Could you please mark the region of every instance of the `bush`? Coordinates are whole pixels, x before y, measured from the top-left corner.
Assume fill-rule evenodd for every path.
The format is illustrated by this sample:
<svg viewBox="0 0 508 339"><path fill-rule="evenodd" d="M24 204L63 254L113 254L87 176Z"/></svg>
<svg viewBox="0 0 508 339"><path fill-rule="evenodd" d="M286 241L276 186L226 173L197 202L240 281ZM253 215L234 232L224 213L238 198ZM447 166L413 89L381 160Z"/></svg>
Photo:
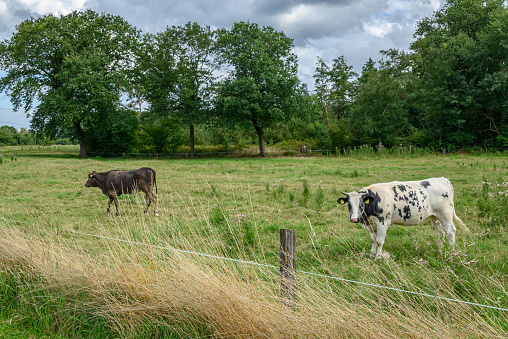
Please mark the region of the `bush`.
<svg viewBox="0 0 508 339"><path fill-rule="evenodd" d="M102 155L114 155L128 152L133 149L135 137L137 131L139 127L139 122L137 113L129 110L113 110L109 112L104 112L105 117L100 121L103 121L87 131L86 143L91 153L98 153Z"/></svg>

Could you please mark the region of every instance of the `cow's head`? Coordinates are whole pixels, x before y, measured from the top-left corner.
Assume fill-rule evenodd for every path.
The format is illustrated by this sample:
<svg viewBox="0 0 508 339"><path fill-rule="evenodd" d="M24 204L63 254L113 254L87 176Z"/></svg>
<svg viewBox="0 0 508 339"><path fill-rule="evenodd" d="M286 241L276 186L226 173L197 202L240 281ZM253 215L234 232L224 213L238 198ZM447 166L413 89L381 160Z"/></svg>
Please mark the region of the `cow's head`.
<svg viewBox="0 0 508 339"><path fill-rule="evenodd" d="M353 223L357 223L361 221L366 221L369 215L371 215L369 212L371 206L380 198L369 189L369 193L364 191L347 193L343 192L346 196L339 198L337 202L342 205L347 204L349 209L350 217L350 221Z"/></svg>
<svg viewBox="0 0 508 339"><path fill-rule="evenodd" d="M96 175L98 174L95 170L88 175L88 179L85 185L87 187L98 187Z"/></svg>

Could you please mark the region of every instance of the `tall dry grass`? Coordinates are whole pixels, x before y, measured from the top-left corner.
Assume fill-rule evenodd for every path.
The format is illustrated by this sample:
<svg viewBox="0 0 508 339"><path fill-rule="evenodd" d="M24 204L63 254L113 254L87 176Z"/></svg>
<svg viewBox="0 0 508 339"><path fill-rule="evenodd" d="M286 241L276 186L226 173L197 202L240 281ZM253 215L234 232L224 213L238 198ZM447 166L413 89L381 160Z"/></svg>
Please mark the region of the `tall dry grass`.
<svg viewBox="0 0 508 339"><path fill-rule="evenodd" d="M196 250L185 239L177 240L170 236L165 239L160 238L145 224L142 233L146 243L158 242L155 247L98 239L90 239L78 233L49 231L44 225L35 226L30 233L14 228L2 228L0 232L0 264L4 274L9 274L25 285L23 299L42 308L51 303L52 295L57 294L67 302L58 309L64 317L80 308L106 321L115 334L121 337L136 337L148 326L156 326L180 337L250 338L255 337L278 338L374 338L431 338L506 337L508 333L502 323L508 321L508 314L461 304L341 282L302 274L298 275L298 296L296 312L284 308L279 301L279 275L277 269L255 266L177 252L171 249ZM439 287L439 294L454 298L444 278L428 269L416 265L415 269ZM419 290L393 263L394 282L391 287ZM221 240L212 234L201 248L222 256ZM373 280L382 280L383 272L373 269L370 262L362 264L360 259L357 264L361 269L368 270ZM129 231L124 228L110 230L117 236L130 241ZM159 225L177 229L169 219L162 219ZM41 291L45 297L40 299Z"/></svg>

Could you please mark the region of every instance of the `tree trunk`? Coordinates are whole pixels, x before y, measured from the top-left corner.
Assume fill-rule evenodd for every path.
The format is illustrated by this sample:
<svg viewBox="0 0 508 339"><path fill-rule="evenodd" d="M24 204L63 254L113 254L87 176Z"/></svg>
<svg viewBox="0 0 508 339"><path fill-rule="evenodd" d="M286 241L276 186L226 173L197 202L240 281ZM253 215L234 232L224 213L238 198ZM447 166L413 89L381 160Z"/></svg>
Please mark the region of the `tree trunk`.
<svg viewBox="0 0 508 339"><path fill-rule="evenodd" d="M256 120L254 119L251 120L258 135L259 144L260 150L260 157L265 157L266 152L265 149L264 141L263 132L260 126L258 125Z"/></svg>
<svg viewBox="0 0 508 339"><path fill-rule="evenodd" d="M79 141L80 148L79 157L82 158L88 158L88 154L86 144L85 144L83 139L80 136Z"/></svg>
<svg viewBox="0 0 508 339"><path fill-rule="evenodd" d="M88 154L87 147L84 140L85 140L85 134L81 127L80 122L76 122L78 123L74 123L75 130L78 137L79 144L80 146L80 150L79 157L82 158L88 158Z"/></svg>
<svg viewBox="0 0 508 339"><path fill-rule="evenodd" d="M194 153L194 144L195 140L194 135L194 125L190 125L190 152L192 156Z"/></svg>

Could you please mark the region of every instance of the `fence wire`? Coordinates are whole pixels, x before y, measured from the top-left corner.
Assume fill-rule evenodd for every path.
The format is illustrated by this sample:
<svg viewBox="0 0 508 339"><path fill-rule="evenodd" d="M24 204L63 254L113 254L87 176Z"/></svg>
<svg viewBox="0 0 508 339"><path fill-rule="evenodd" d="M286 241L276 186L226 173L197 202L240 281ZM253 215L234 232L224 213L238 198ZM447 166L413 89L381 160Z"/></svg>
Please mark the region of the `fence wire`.
<svg viewBox="0 0 508 339"><path fill-rule="evenodd" d="M431 298L464 304L508 312L508 309L489 305L466 301L429 294L380 285L362 282L354 280L305 271L300 270L296 270L297 273L309 275L340 281L361 285L395 291L410 294ZM165 246L159 246L140 242L136 242L127 240L73 231L68 231L75 234L108 240L155 248L165 250L171 250L177 252L194 255L216 259L263 267L275 269L279 269L280 267L273 265L225 257L173 248ZM6 218L2 216L1 219L8 221L27 224L30 223Z"/></svg>
<svg viewBox="0 0 508 339"><path fill-rule="evenodd" d="M309 275L346 282L377 288L400 292L410 294L426 297L464 304L508 312L508 309L489 305L482 304L434 295L385 286L357 281L338 277L305 271L300 270L296 270L297 273ZM271 268L275 269L279 269L279 267L274 265L260 263L252 261L248 261L196 252L184 250L138 242L134 242L127 240L114 238L91 234L83 233L75 231L69 231L76 234L109 240L118 242L122 242L141 246L145 246L155 248L166 250L171 250L182 253L206 257L222 260L235 262L239 263Z"/></svg>

